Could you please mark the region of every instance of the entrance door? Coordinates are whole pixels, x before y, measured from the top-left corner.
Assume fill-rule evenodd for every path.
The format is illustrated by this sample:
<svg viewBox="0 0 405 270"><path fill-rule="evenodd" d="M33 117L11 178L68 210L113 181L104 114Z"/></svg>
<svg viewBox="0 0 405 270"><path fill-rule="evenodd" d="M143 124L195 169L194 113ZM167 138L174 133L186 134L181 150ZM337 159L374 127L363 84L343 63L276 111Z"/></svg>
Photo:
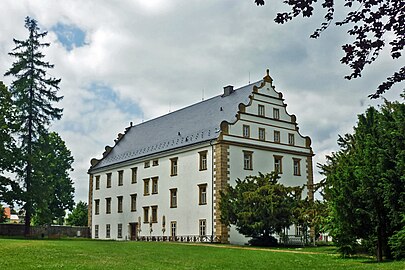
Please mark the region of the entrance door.
<svg viewBox="0 0 405 270"><path fill-rule="evenodd" d="M136 240L137 238L137 228L138 223L130 223L130 239L132 240Z"/></svg>

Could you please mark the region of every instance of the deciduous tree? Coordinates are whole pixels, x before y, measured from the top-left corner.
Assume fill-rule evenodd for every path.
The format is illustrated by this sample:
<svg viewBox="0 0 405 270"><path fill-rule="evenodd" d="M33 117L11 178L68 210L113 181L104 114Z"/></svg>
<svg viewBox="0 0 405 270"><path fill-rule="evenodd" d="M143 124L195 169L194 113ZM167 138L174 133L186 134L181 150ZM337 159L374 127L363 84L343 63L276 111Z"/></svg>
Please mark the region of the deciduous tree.
<svg viewBox="0 0 405 270"><path fill-rule="evenodd" d="M339 138L340 151L327 157L327 163L321 167L326 177L326 183L325 194L330 204L331 214L331 232L342 252L347 253L352 252L359 238L375 247L378 262L382 260L384 256L391 257L391 250L388 244L388 240L394 233L402 228L401 214L405 212L405 104L397 102L393 103L386 102L379 111L371 106L365 114L359 115L358 122L353 135L348 134Z"/></svg>
<svg viewBox="0 0 405 270"><path fill-rule="evenodd" d="M87 203L80 201L79 201L76 206L73 210L72 213L69 214L67 220L66 220L68 225L79 226L88 226L88 207Z"/></svg>
<svg viewBox="0 0 405 270"><path fill-rule="evenodd" d="M351 74L344 77L347 79L359 78L365 66L374 62L387 45L389 48L392 59L399 59L402 55L405 43L405 8L403 0L347 0L338 2L331 0L325 0L321 1L313 0L291 0L283 2L291 7L291 11L278 13L274 21L283 24L293 19L298 16L307 17L313 16L318 2L322 2L321 6L325 11L324 21L319 28L314 31L310 38L318 38L322 32L331 25L335 17L335 12L339 8L347 12L344 19L335 23L338 26L349 26L348 35L355 37L351 44L345 44L341 47L346 55L341 59L341 63L348 65L352 70ZM405 80L405 65L380 84L375 92L368 97L377 98L385 92L389 90L394 84L399 83ZM265 0L255 0L256 5L265 5Z"/></svg>

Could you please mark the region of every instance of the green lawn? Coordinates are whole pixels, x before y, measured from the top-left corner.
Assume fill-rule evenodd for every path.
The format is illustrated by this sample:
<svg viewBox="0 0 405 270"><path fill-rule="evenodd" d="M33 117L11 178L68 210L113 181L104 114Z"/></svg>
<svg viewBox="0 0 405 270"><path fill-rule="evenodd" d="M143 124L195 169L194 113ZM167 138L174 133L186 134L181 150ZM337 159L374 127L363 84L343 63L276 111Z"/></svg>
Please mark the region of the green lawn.
<svg viewBox="0 0 405 270"><path fill-rule="evenodd" d="M179 243L131 242L84 240L38 240L6 239L2 238L0 242L0 269L236 269L247 269L251 270L260 269L282 270L297 269L405 269L405 262L386 262L378 264L369 258L342 259L335 253L334 248L328 247L304 249L258 249L253 250L243 247L220 245L191 245Z"/></svg>

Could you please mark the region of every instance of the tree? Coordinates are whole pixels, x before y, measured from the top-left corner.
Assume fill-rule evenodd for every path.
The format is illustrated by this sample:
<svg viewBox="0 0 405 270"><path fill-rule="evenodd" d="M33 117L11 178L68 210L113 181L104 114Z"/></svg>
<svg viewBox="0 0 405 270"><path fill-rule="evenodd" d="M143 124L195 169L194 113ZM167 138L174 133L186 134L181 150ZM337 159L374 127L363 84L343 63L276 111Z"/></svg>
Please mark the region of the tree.
<svg viewBox="0 0 405 270"><path fill-rule="evenodd" d="M25 217L25 235L30 235L30 230L31 216L33 212L33 200L36 192L41 192L40 187L33 186L33 172L35 169L33 166L34 161L33 148L40 135L46 133L47 127L52 119L60 119L62 114L62 109L53 107L52 103L63 99L57 96L58 86L61 80L50 77L47 77L47 70L54 66L42 59L46 56L40 50L51 45L48 43L42 43L40 40L46 36L48 32L39 32L39 28L36 20L26 17L25 22L25 26L29 33L29 37L24 41L13 39L16 46L9 54L17 59L4 75L16 77L9 88L12 95L13 101L17 109L16 116L16 123L19 128L18 132L19 138L21 156L19 165L16 172L23 185L12 186L14 196L14 200L24 203Z"/></svg>
<svg viewBox="0 0 405 270"><path fill-rule="evenodd" d="M405 33L405 18L403 0L347 0L341 3L342 7L349 10L343 20L335 23L338 26L352 26L347 32L350 36L354 36L355 40L350 44L345 44L342 46L345 56L340 61L350 67L352 71L350 75L344 77L349 80L360 77L364 68L375 61L385 46L389 46L392 59L399 59L402 55L405 43L404 39ZM310 17L314 14L314 10L318 1L314 0L304 0L302 1L295 0L283 2L291 7L291 12L286 12L278 13L275 19L275 22L282 24L291 20L300 15L304 17ZM370 98L377 98L390 89L395 83L399 83L405 80L405 66L387 78L385 82L381 83L373 94L369 95ZM323 0L322 4L322 8L326 10L325 19L321 26L309 37L314 38L318 38L322 32L328 28L334 19L337 4L332 0ZM265 0L255 0L256 5L265 5Z"/></svg>
<svg viewBox="0 0 405 270"><path fill-rule="evenodd" d="M88 226L88 207L87 203L81 201L80 200L74 209L73 209L72 213L69 214L67 220L66 220L68 225L77 226Z"/></svg>
<svg viewBox="0 0 405 270"><path fill-rule="evenodd" d="M365 114L359 115L357 125L354 129L354 135L348 134L338 140L341 150L327 157L327 163L321 166L322 172L326 177L325 195L330 204L331 214L330 226L332 235L336 241L342 253L347 254L354 251L358 238L375 249L378 261L382 261L383 257L391 258L391 250L387 242L394 233L402 228L401 214L405 212L405 104L397 102L393 103L386 102L379 111L372 107L368 108Z"/></svg>
<svg viewBox="0 0 405 270"><path fill-rule="evenodd" d="M289 226L293 223L293 214L296 204L297 193L298 189L300 194L301 188L297 187L286 187L278 182L278 175L273 172L265 175L260 173L259 176L248 176L243 180L237 179L235 187L228 185L224 192L221 192L219 205L221 213L221 221L227 225L231 224L236 226L237 231L243 235L257 239L261 239L264 243L268 243L272 241L271 235L275 233L281 233L283 229Z"/></svg>
<svg viewBox="0 0 405 270"><path fill-rule="evenodd" d="M12 135L15 131L16 127L14 123L14 115L15 111L13 107L12 102L11 95L4 84L0 80L0 154L0 201L7 201L9 193L10 180L8 176L5 175L5 172L12 172L15 162L15 157L16 153L15 142Z"/></svg>
<svg viewBox="0 0 405 270"><path fill-rule="evenodd" d="M5 215L5 211L4 207L0 204L0 223L4 223L8 220L7 219Z"/></svg>
<svg viewBox="0 0 405 270"><path fill-rule="evenodd" d="M62 226L66 212L66 210L72 210L74 206L74 189L72 180L69 175L69 172L73 171L72 164L74 160L69 149L66 147L65 143L57 133L53 132L51 133L42 135L39 139L33 146L33 167L35 170L32 175L34 186L40 188L41 192L36 192L32 195L34 212L33 221L34 225L39 225L56 223Z"/></svg>

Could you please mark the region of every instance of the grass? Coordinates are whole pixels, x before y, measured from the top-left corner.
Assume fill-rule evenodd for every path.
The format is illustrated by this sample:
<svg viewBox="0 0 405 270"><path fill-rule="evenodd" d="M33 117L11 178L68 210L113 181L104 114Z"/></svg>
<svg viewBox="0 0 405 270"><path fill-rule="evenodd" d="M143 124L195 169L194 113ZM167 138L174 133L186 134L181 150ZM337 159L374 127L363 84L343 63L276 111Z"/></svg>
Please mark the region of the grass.
<svg viewBox="0 0 405 270"><path fill-rule="evenodd" d="M292 269L379 269L405 269L405 262L393 262L375 263L374 259L365 257L358 257L350 259L343 259L338 256L333 247L327 247L303 249L251 249L244 247L221 245L191 245L179 243L135 242L102 241L90 240L36 240L8 239L2 238L0 242L0 269L211 269L270 269L274 270L281 269L285 270Z"/></svg>

